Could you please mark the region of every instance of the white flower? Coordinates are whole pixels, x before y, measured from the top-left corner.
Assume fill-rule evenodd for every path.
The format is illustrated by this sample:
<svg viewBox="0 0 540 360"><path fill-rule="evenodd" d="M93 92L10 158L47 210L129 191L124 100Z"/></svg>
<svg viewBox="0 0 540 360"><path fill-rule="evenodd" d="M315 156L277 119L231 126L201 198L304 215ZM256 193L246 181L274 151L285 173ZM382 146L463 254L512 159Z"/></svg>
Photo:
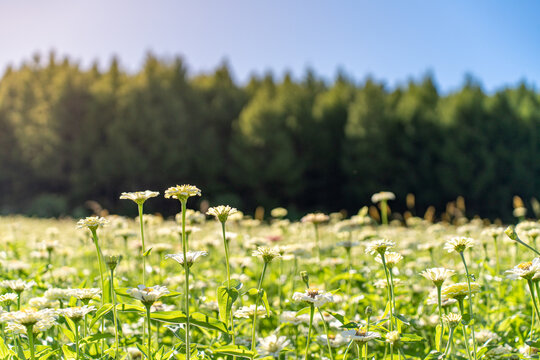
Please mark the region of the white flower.
<svg viewBox="0 0 540 360"><path fill-rule="evenodd" d="M79 300L83 301L95 300L99 300L101 293L101 289L95 288L83 288L81 289L74 289L70 290L71 295Z"/></svg>
<svg viewBox="0 0 540 360"><path fill-rule="evenodd" d="M190 197L197 196L201 196L201 190L196 187L196 186L184 184L185 185L177 185L173 187L168 188L165 192L165 198L172 198L177 199L181 201L186 201Z"/></svg>
<svg viewBox="0 0 540 360"><path fill-rule="evenodd" d="M206 256L209 254L205 251L188 251L186 254L187 263L188 267L191 267L196 260L200 257L202 256ZM174 260L178 262L180 265L184 266L184 256L181 252L176 254L169 254L165 256L165 258L169 258Z"/></svg>
<svg viewBox="0 0 540 360"><path fill-rule="evenodd" d="M159 192L147 190L146 191L130 192L123 192L120 197L120 199L126 199L131 200L140 205L144 204L144 202L148 199L152 197L157 197L159 194Z"/></svg>
<svg viewBox="0 0 540 360"><path fill-rule="evenodd" d="M329 302L333 302L333 298L332 294L324 292L323 290L315 289L307 289L305 293L295 292L292 297L294 301L301 302L305 302L312 303L316 307L320 307Z"/></svg>
<svg viewBox="0 0 540 360"><path fill-rule="evenodd" d="M391 192L387 191L382 191L372 195L371 200L374 203L378 203L382 201L387 201L396 199L395 198L395 194Z"/></svg>
<svg viewBox="0 0 540 360"><path fill-rule="evenodd" d="M445 280L452 276L454 273L454 271L449 269L443 268L431 268L425 270L421 273L419 274L421 275L427 279L432 281L435 286L439 287L443 284Z"/></svg>
<svg viewBox="0 0 540 360"><path fill-rule="evenodd" d="M36 310L32 308L22 310L13 312L7 314L7 318L9 322L20 325L26 327L24 328L32 327L33 332L45 331L51 327L55 324L55 320L57 316L55 311L51 309Z"/></svg>
<svg viewBox="0 0 540 360"><path fill-rule="evenodd" d="M359 329L355 330L347 330L342 332L343 337L348 338L352 340L361 344L364 344L371 340L376 339L381 337L381 335L377 332L367 331Z"/></svg>
<svg viewBox="0 0 540 360"><path fill-rule="evenodd" d="M279 248L275 247L274 248L266 247L258 247L257 249L252 252L252 256L260 256L265 261L263 262L269 263L275 259L281 256L280 253Z"/></svg>
<svg viewBox="0 0 540 360"><path fill-rule="evenodd" d="M221 206L213 207L209 208L206 214L209 215L215 216L219 221L223 223L226 222L230 214L231 215L237 213L237 209L229 206L219 205Z"/></svg>
<svg viewBox="0 0 540 360"><path fill-rule="evenodd" d="M157 285L152 287L147 287L144 285L140 285L136 288L128 289L126 292L136 299L141 301L144 305L151 305L160 298L165 295L169 293L169 291L166 287Z"/></svg>
<svg viewBox="0 0 540 360"><path fill-rule="evenodd" d="M234 312L234 316L238 318L253 318L255 311L255 305L251 305L248 307L249 306L244 306L240 308ZM266 308L263 306L259 306L257 309L257 317L261 317L262 318L266 317L267 313Z"/></svg>
<svg viewBox="0 0 540 360"><path fill-rule="evenodd" d="M315 224L318 224L323 223L329 220L329 216L325 214L321 213L310 213L301 218L301 222L305 223L308 222Z"/></svg>
<svg viewBox="0 0 540 360"><path fill-rule="evenodd" d="M382 254L386 253L387 249L391 248L395 246L395 242L385 239L379 239L374 241L373 241L366 246L366 251L365 249L366 254L374 255L377 254Z"/></svg>
<svg viewBox="0 0 540 360"><path fill-rule="evenodd" d="M8 288L16 292L16 293L20 293L24 291L24 290L28 290L32 288L32 287L36 285L35 281L31 281L27 282L23 280L19 279L15 280L5 280L0 283L1 287Z"/></svg>
<svg viewBox="0 0 540 360"><path fill-rule="evenodd" d="M108 224L108 220L104 219L106 218L95 216L91 216L93 217L87 217L83 219L80 219L77 223L77 228L82 228L86 227L91 230L95 230L99 227L101 226L102 227Z"/></svg>
<svg viewBox="0 0 540 360"><path fill-rule="evenodd" d="M457 251L455 252L461 253L467 249L473 247L474 243L474 239L467 237L454 237L449 240L448 240L443 248L449 252Z"/></svg>
<svg viewBox="0 0 540 360"><path fill-rule="evenodd" d="M66 308L59 311L66 317L70 319L75 322L77 322L84 318L85 315L96 310L97 309L93 306L83 305L85 306L79 307L74 307Z"/></svg>
<svg viewBox="0 0 540 360"><path fill-rule="evenodd" d="M281 351L289 345L290 345L290 341L284 336L277 337L276 335L270 335L270 336L263 338L258 339L259 344L257 348L258 353L263 357L268 356L272 356L278 358Z"/></svg>
<svg viewBox="0 0 540 360"><path fill-rule="evenodd" d="M512 276L516 277L520 277L527 280L531 280L539 272L540 268L540 258L534 258L532 261L521 263L511 269L505 272L508 273Z"/></svg>

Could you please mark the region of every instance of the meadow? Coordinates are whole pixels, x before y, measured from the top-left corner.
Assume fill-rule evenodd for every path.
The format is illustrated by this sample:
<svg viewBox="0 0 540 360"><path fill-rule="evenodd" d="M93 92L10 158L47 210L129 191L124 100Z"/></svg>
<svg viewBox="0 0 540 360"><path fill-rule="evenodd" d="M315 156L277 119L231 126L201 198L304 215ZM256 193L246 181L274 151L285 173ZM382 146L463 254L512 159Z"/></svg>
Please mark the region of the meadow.
<svg viewBox="0 0 540 360"><path fill-rule="evenodd" d="M226 205L212 207L203 213L189 208L202 191L192 185L180 185L161 193L148 191L118 195L140 211L136 218L102 214L81 219L44 219L15 216L0 217L0 322L1 328L0 359L261 359L337 360L370 359L517 359L537 357L540 263L536 246L540 223L517 210L518 224L509 227L478 218L467 219L457 206L449 210L440 222L431 217L394 214L389 207L396 196L387 192L378 193L354 215L311 213L296 221L287 220L287 209L274 208L265 220L256 219ZM144 212L144 204L163 196L178 203L178 215L168 219Z"/></svg>

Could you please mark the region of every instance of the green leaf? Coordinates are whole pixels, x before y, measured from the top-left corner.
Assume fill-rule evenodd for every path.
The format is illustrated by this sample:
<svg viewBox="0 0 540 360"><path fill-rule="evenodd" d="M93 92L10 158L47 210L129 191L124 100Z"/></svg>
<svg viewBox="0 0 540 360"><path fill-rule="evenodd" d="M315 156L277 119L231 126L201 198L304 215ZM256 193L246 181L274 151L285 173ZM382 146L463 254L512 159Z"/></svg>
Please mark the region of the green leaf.
<svg viewBox="0 0 540 360"><path fill-rule="evenodd" d="M231 279L230 283L230 287L239 290L243 287L243 285L239 280L235 279ZM228 288L228 281L224 281L223 283L222 281L222 286L223 286Z"/></svg>
<svg viewBox="0 0 540 360"><path fill-rule="evenodd" d="M73 332L69 329L63 326L60 327L61 330L64 334L71 342L75 342L75 337L74 332Z"/></svg>
<svg viewBox="0 0 540 360"><path fill-rule="evenodd" d="M116 309L119 311L134 312L141 312L145 313L146 311L146 309L142 306L131 304L130 304L121 303L116 305Z"/></svg>
<svg viewBox="0 0 540 360"><path fill-rule="evenodd" d="M270 314L271 309L269 303L266 291L262 290L261 289L262 295L262 297L261 298L265 307L267 315L268 317Z"/></svg>
<svg viewBox="0 0 540 360"><path fill-rule="evenodd" d="M235 356L239 357L250 358L254 357L255 353L255 352L248 350L245 347L229 345L230 346L225 346L218 348L212 349L213 354L219 354Z"/></svg>
<svg viewBox="0 0 540 360"><path fill-rule="evenodd" d="M0 358L5 359L9 357L10 355L14 355L15 353L8 348L2 338L0 338Z"/></svg>
<svg viewBox="0 0 540 360"><path fill-rule="evenodd" d="M444 354L441 352L433 350L423 359L426 360L438 360Z"/></svg>
<svg viewBox="0 0 540 360"><path fill-rule="evenodd" d="M98 320L110 311L112 310L113 306L113 305L109 303L110 304L105 304L100 307L97 311L91 322L89 326L89 328L92 328Z"/></svg>
<svg viewBox="0 0 540 360"><path fill-rule="evenodd" d="M88 344L97 342L102 339L114 338L114 335L109 333L95 333L80 340L81 343L86 343Z"/></svg>
<svg viewBox="0 0 540 360"><path fill-rule="evenodd" d="M149 256L152 250L152 247L151 247L143 253L142 256L145 257Z"/></svg>
<svg viewBox="0 0 540 360"><path fill-rule="evenodd" d="M219 314L220 320L229 325L230 315L231 310L233 303L239 298L239 291L235 288L228 289L228 288L224 286L220 286L217 291L217 296L219 308Z"/></svg>
<svg viewBox="0 0 540 360"><path fill-rule="evenodd" d="M425 339L415 334L401 334L400 339L401 342L415 342L422 341Z"/></svg>
<svg viewBox="0 0 540 360"><path fill-rule="evenodd" d="M216 330L224 333L228 333L226 324L217 319L209 317L201 313L197 312L190 314L190 323L196 326L212 330ZM186 323L186 315L179 311L164 311L162 312L157 312L151 313L151 319L163 322L176 323Z"/></svg>
<svg viewBox="0 0 540 360"><path fill-rule="evenodd" d="M349 322L349 321L345 316L338 313L328 311L324 311L334 317L335 319L339 321L342 325L350 323Z"/></svg>
<svg viewBox="0 0 540 360"><path fill-rule="evenodd" d="M62 347L62 351L66 360L67 358L68 360L72 359L76 359L76 352L72 351L67 345L63 345Z"/></svg>
<svg viewBox="0 0 540 360"><path fill-rule="evenodd" d="M442 328L440 324L439 323L436 327L435 342L436 340L436 348L439 352L441 350L441 346L442 344L440 343L441 337Z"/></svg>
<svg viewBox="0 0 540 360"><path fill-rule="evenodd" d="M309 313L311 308L309 305L308 307L306 307L300 310L296 313L296 317L297 317L304 314Z"/></svg>

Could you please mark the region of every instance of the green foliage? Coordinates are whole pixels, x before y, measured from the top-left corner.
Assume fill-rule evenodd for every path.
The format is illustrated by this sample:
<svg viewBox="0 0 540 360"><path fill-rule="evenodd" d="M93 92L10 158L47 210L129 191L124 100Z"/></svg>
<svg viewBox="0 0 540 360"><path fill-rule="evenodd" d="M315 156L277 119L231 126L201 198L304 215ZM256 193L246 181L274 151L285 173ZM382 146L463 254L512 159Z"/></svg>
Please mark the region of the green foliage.
<svg viewBox="0 0 540 360"><path fill-rule="evenodd" d="M540 163L536 160L540 151L540 97L535 90L523 84L487 95L471 77L455 92L441 96L430 76L391 90L371 78L358 85L340 73L333 83L325 83L309 71L298 81L287 74L281 82L270 76L251 78L247 85L240 85L234 81L226 63L211 73L190 77L182 60L163 61L149 54L142 69L134 74L124 72L115 58L105 72L96 67L81 69L77 63L51 54L47 62L37 57L15 69L8 69L0 80L0 199L0 213L21 212L41 216L59 216L81 211L80 205L91 199L110 211L128 213L134 209L117 199L120 192L148 188L160 190L181 180L199 184L211 202L227 199L233 205L244 208L287 206L293 215L314 210L335 211L344 208L352 212L369 201L369 195L382 189L393 191L402 200L407 193L416 194L416 213L421 214L431 204L440 210L459 195L465 196L469 214L509 219L512 196L519 195L525 199L539 196ZM151 202L148 211L163 209L174 211L174 205L163 200ZM390 204L396 210L405 210L404 203Z"/></svg>

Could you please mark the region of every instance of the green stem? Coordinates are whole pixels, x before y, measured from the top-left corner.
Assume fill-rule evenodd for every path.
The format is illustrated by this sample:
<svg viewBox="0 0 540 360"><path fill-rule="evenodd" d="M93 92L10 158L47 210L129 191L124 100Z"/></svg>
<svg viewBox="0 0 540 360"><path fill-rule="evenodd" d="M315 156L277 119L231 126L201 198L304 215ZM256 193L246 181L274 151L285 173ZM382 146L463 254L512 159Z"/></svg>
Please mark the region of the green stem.
<svg viewBox="0 0 540 360"><path fill-rule="evenodd" d="M35 360L34 338L33 329L33 325L29 325L31 326L27 326L27 333L29 344L29 346L31 357L32 360Z"/></svg>
<svg viewBox="0 0 540 360"><path fill-rule="evenodd" d="M265 260L263 267L260 278L258 284L257 291L253 321L252 327L251 346L251 351L255 351L255 339L256 331L258 306L259 306L261 288L264 276L265 275L268 264Z"/></svg>
<svg viewBox="0 0 540 360"><path fill-rule="evenodd" d="M462 326L464 342L466 350L469 360L472 360L468 344L468 340L466 330L466 325L462 324ZM464 315L464 310L463 299L458 300L458 301L460 312L463 318L465 314Z"/></svg>
<svg viewBox="0 0 540 360"><path fill-rule="evenodd" d="M453 337L454 332L454 328L450 327L449 330L449 335L448 340L444 353L444 357L446 357L450 355L449 352L451 348L451 344Z"/></svg>
<svg viewBox="0 0 540 360"><path fill-rule="evenodd" d="M390 322L389 326L389 330L392 331L393 329L393 321L392 323L393 318L393 314L392 307L393 307L392 302L392 286L391 282L389 278L388 267L387 269L384 253L380 253L387 282L387 286L388 302L390 310L390 315L389 322Z"/></svg>
<svg viewBox="0 0 540 360"><path fill-rule="evenodd" d="M472 304L472 294L470 282L470 277L467 265L464 257L463 252L460 252L460 255L465 268L467 279L468 286L469 306L469 311L471 326L470 324L471 329L473 345L474 355L475 360L476 360L477 349L475 337L474 322L474 316Z"/></svg>
<svg viewBox="0 0 540 360"><path fill-rule="evenodd" d="M343 360L346 360L347 359L347 355L349 351L351 346L353 345L354 341L355 340L351 340L348 346L347 347L345 352L343 356Z"/></svg>
<svg viewBox="0 0 540 360"><path fill-rule="evenodd" d="M78 320L75 324L75 330L76 348L76 360L79 360L80 355L79 342L79 322Z"/></svg>
<svg viewBox="0 0 540 360"><path fill-rule="evenodd" d="M495 253L496 263L496 274L499 275L500 273L500 262L499 258L498 245L497 236L495 236L493 237Z"/></svg>
<svg viewBox="0 0 540 360"><path fill-rule="evenodd" d="M228 242L226 238L226 231L225 222L221 222L222 228L222 232L225 252L226 260L227 285L227 287L230 292L231 287L230 272L230 264L229 260L230 256L229 250L229 246ZM228 314L227 318L230 318L231 326L232 342L234 346L235 342L234 319L232 312L232 307L231 310L230 314ZM227 326L229 325L228 323Z"/></svg>
<svg viewBox="0 0 540 360"><path fill-rule="evenodd" d="M305 351L305 356L304 360L308 360L308 353L311 336L313 322L314 312L314 306L312 303L310 306L310 319L309 323L308 334Z"/></svg>
<svg viewBox="0 0 540 360"><path fill-rule="evenodd" d="M537 303L532 280L529 279L527 280L530 291L531 292L532 300L536 314L539 318L540 320L540 317ZM531 325L531 332L530 339L532 342L532 336L534 329L534 312L533 315L533 321Z"/></svg>
<svg viewBox="0 0 540 360"><path fill-rule="evenodd" d="M115 297L114 288L114 270L110 269L110 293L111 299L113 306L113 315L114 319L115 335L115 359L118 359L119 353L119 345L118 326L117 313Z"/></svg>
<svg viewBox="0 0 540 360"><path fill-rule="evenodd" d="M152 347L151 342L152 338L151 325L151 315L150 313L151 305L146 305L147 318L148 330L148 337L147 344L148 356L150 360L152 360Z"/></svg>
<svg viewBox="0 0 540 360"><path fill-rule="evenodd" d="M388 224L387 213L387 204L386 200L382 200L381 203L381 214L382 224L386 225Z"/></svg>
<svg viewBox="0 0 540 360"><path fill-rule="evenodd" d="M185 275L185 301L186 323L185 341L186 349L186 360L190 360L190 324L189 301L189 268L187 260L187 241L185 229L186 217L186 207L187 199L181 200L182 222L182 242L184 263Z"/></svg>
<svg viewBox="0 0 540 360"><path fill-rule="evenodd" d="M439 342L437 348L438 351L440 351L440 347L442 346L444 330L444 324L442 314L442 301L441 290L441 286L437 286L438 304L439 316L441 329L440 332Z"/></svg>
<svg viewBox="0 0 540 360"><path fill-rule="evenodd" d="M104 291L104 286L103 265L102 255L101 250L99 244L99 240L97 234L96 229L91 229L91 231L93 238L96 250L97 257L98 259L98 263L100 275L101 285L102 294L101 301L101 305L103 305Z"/></svg>
<svg viewBox="0 0 540 360"><path fill-rule="evenodd" d="M326 335L327 341L327 345L331 360L334 360L332 349L330 343L328 327L326 321L322 312L319 307L318 310L321 317Z"/></svg>
<svg viewBox="0 0 540 360"><path fill-rule="evenodd" d="M139 220L140 224L140 228L142 247L143 266L142 279L142 284L146 285L146 280L145 282L146 276L146 258L145 254L146 250L145 247L144 232L143 211L143 204L138 204Z"/></svg>

